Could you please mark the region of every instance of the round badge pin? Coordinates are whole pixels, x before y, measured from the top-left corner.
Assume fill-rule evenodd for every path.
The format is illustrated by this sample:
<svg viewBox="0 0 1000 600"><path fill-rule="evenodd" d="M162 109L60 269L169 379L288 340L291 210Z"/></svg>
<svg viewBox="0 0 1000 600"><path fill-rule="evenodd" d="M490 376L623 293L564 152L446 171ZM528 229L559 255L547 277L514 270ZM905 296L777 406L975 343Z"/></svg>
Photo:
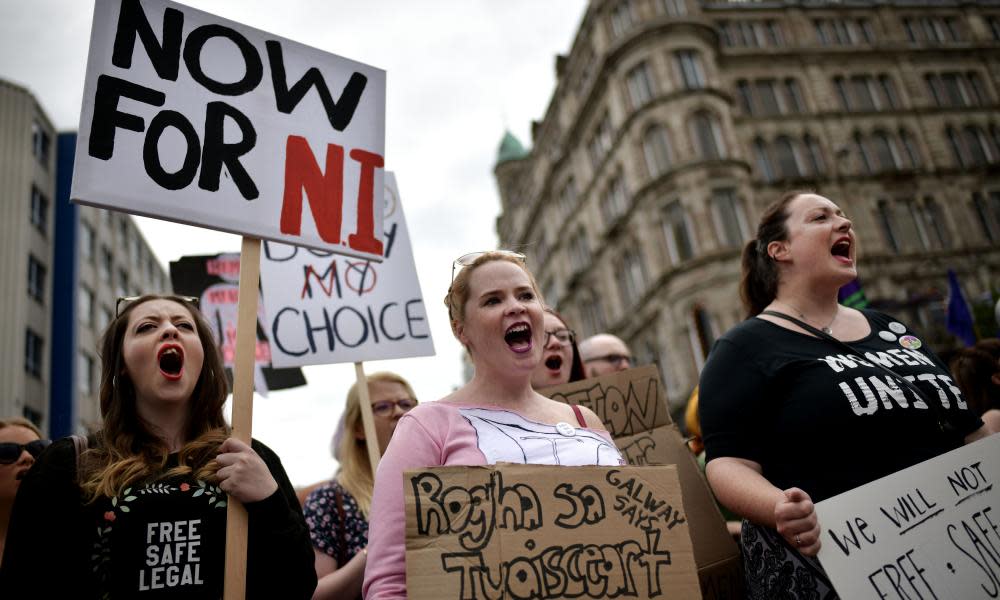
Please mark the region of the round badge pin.
<svg viewBox="0 0 1000 600"><path fill-rule="evenodd" d="M897 336L891 332L882 330L878 333L879 337L888 342L893 342L897 340Z"/></svg>
<svg viewBox="0 0 1000 600"><path fill-rule="evenodd" d="M907 349L916 350L922 346L922 342L917 337L910 335L906 335L899 339L900 345Z"/></svg>
<svg viewBox="0 0 1000 600"><path fill-rule="evenodd" d="M891 331L897 334L902 334L906 332L906 327L902 324L898 322L891 322L888 326Z"/></svg>
<svg viewBox="0 0 1000 600"><path fill-rule="evenodd" d="M573 426L566 422L560 422L555 425L556 429L561 435L569 437L575 436L576 430Z"/></svg>

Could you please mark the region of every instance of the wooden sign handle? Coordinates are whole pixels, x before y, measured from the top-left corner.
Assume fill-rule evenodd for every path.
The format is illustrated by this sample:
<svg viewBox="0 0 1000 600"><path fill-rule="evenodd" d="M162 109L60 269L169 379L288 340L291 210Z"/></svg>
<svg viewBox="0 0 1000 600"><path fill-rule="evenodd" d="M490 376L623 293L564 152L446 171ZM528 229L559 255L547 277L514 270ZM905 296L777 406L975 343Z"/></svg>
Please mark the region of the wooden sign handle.
<svg viewBox="0 0 1000 600"><path fill-rule="evenodd" d="M233 366L232 436L250 445L251 440L254 379L259 285L261 239L244 236L242 242L240 261L239 290L235 356ZM246 577L248 518L245 507L231 495L227 503L226 547L225 555L224 600L241 600L245 599Z"/></svg>
<svg viewBox="0 0 1000 600"><path fill-rule="evenodd" d="M366 442L373 478L374 479L378 464L380 460L380 451L374 424L374 416L372 411L367 381L362 362L354 362L355 366L359 396L359 401Z"/></svg>

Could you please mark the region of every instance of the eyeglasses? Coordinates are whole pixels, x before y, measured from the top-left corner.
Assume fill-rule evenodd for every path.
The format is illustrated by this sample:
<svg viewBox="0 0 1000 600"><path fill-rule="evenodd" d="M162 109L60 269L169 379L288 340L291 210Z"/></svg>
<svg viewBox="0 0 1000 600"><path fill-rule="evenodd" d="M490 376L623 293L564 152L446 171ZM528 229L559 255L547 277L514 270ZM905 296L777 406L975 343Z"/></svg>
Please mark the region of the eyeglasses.
<svg viewBox="0 0 1000 600"><path fill-rule="evenodd" d="M545 341L543 345L548 345L551 337L555 337L559 343L565 346L569 345L575 340L575 332L567 328L563 328L550 331L545 331L546 335Z"/></svg>
<svg viewBox="0 0 1000 600"><path fill-rule="evenodd" d="M486 254L496 254L510 257L515 259L522 263L526 262L526 256L518 252L506 250L488 250L469 253L461 256L453 261L451 278L453 284L457 267L463 268L473 264L475 260Z"/></svg>
<svg viewBox="0 0 1000 600"><path fill-rule="evenodd" d="M386 417L390 416L394 413L397 405L404 414L416 406L416 401L409 398L403 398L398 400L386 400L377 402L371 405L373 414L380 417Z"/></svg>
<svg viewBox="0 0 1000 600"><path fill-rule="evenodd" d="M624 361L626 365L631 365L632 357L628 355L618 354L608 354L602 356L594 357L584 360L585 363L600 361L602 361L617 365Z"/></svg>
<svg viewBox="0 0 1000 600"><path fill-rule="evenodd" d="M0 443L0 464L13 464L19 459L23 451L27 451L32 457L37 458L42 452L52 442L49 440L35 440L25 444L21 444L12 442L6 442Z"/></svg>
<svg viewBox="0 0 1000 600"><path fill-rule="evenodd" d="M121 313L122 304L127 308L128 305L142 297L143 296L122 296L117 298L116 305L116 311L115 318L117 319ZM175 297L192 304L199 309L200 301L199 297L187 296L181 296L179 295Z"/></svg>

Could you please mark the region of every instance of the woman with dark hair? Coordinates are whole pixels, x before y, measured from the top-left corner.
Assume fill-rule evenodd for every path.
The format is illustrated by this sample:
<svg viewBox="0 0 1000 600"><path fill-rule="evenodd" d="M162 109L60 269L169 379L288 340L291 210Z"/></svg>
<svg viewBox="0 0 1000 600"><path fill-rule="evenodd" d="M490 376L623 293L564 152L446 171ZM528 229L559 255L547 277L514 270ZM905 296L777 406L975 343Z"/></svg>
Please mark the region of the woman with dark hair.
<svg viewBox="0 0 1000 600"><path fill-rule="evenodd" d="M542 302L534 279L520 255L500 250L464 255L452 265L458 271L445 299L454 336L466 347L476 372L470 382L440 401L422 404L401 418L377 472L369 530L369 558L365 571L364 595L367 600L406 598L404 471L443 465L481 465L501 462L562 465L621 465L621 456L598 417L589 410L548 399L531 389L531 378L540 361L545 337ZM571 437L574 443L558 443Z"/></svg>
<svg viewBox="0 0 1000 600"><path fill-rule="evenodd" d="M63 439L47 449L24 479L15 504L0 586L11 597L70 598L134 598L151 591L164 598L220 598L222 593L227 498L231 496L245 504L249 517L247 598L309 598L316 583L308 532L293 490L276 454L256 440L249 446L231 436L222 411L228 388L220 353L207 323L196 307L183 297L149 295L133 300L109 325L101 341L102 369L100 395L103 429L90 441ZM38 559L53 553L57 539L59 572L53 575L52 562Z"/></svg>
<svg viewBox="0 0 1000 600"><path fill-rule="evenodd" d="M981 420L970 409L938 359L906 325L880 312L855 310L838 304L838 289L857 277L855 234L851 222L830 199L808 192L792 192L764 212L755 238L744 247L742 293L750 317L718 339L706 363L700 379L700 416L707 456L707 477L719 501L744 519L741 540L750 598L829 598L835 593L815 557L820 547L820 530L813 504L933 457L988 434Z"/></svg>
<svg viewBox="0 0 1000 600"><path fill-rule="evenodd" d="M565 319L554 309L550 307L544 307L544 329L546 337L543 347L542 361L533 373L531 381L532 386L535 390L581 380L585 378L583 363L577 346L575 332L569 328Z"/></svg>

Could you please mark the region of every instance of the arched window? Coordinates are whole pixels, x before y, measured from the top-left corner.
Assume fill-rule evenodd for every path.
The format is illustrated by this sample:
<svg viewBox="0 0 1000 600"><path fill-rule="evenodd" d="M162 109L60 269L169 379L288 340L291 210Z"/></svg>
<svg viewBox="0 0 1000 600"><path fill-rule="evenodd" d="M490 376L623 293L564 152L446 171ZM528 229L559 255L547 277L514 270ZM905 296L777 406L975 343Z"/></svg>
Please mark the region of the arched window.
<svg viewBox="0 0 1000 600"><path fill-rule="evenodd" d="M607 330L604 309L599 294L590 293L581 298L580 304L584 329L587 335L593 335Z"/></svg>
<svg viewBox="0 0 1000 600"><path fill-rule="evenodd" d="M694 241L684 208L679 201L674 201L667 207L664 214L663 229L669 255L673 264L679 264L693 257L695 252Z"/></svg>
<svg viewBox="0 0 1000 600"><path fill-rule="evenodd" d="M879 171L888 171L897 170L902 166L902 162L898 152L895 147L895 142L887 132L879 130L872 135L872 145L874 149L877 162L877 167Z"/></svg>
<svg viewBox="0 0 1000 600"><path fill-rule="evenodd" d="M984 132L980 127L973 125L969 125L964 128L964 134L966 145L969 151L972 161L975 166L984 166L995 161L995 157Z"/></svg>
<svg viewBox="0 0 1000 600"><path fill-rule="evenodd" d="M772 182L775 178L775 173L767 148L766 144L763 139L758 137L754 139L753 144L754 155L757 168L762 179L767 182Z"/></svg>
<svg viewBox="0 0 1000 600"><path fill-rule="evenodd" d="M805 147L808 158L808 167L812 174L817 175L825 174L826 167L821 147L817 139L807 133L803 138L803 146Z"/></svg>
<svg viewBox="0 0 1000 600"><path fill-rule="evenodd" d="M780 136L775 139L774 146L774 150L777 162L778 168L781 178L796 178L802 176L802 170L796 155L791 139L786 136Z"/></svg>
<svg viewBox="0 0 1000 600"><path fill-rule="evenodd" d="M691 122L692 134L699 157L706 160L722 158L725 154L724 142L722 138L721 129L716 118L707 111L703 110L695 113Z"/></svg>
<svg viewBox="0 0 1000 600"><path fill-rule="evenodd" d="M643 150L648 171L651 177L655 177L669 169L671 165L673 156L667 128L662 125L655 125L646 130L643 140Z"/></svg>
<svg viewBox="0 0 1000 600"><path fill-rule="evenodd" d="M645 290L647 278L646 271L638 246L632 245L626 249L623 254L618 268L617 279L624 311L630 311L641 298L642 294Z"/></svg>
<svg viewBox="0 0 1000 600"><path fill-rule="evenodd" d="M860 132L855 132L853 138L856 150L863 173L870 174L873 172L873 161L868 149Z"/></svg>
<svg viewBox="0 0 1000 600"><path fill-rule="evenodd" d="M905 129L899 129L899 135L904 149L911 168L918 169L922 167L922 159L916 139Z"/></svg>
<svg viewBox="0 0 1000 600"><path fill-rule="evenodd" d="M956 165L960 167L965 167L969 165L970 159L967 155L957 131L951 126L947 126L946 132Z"/></svg>

